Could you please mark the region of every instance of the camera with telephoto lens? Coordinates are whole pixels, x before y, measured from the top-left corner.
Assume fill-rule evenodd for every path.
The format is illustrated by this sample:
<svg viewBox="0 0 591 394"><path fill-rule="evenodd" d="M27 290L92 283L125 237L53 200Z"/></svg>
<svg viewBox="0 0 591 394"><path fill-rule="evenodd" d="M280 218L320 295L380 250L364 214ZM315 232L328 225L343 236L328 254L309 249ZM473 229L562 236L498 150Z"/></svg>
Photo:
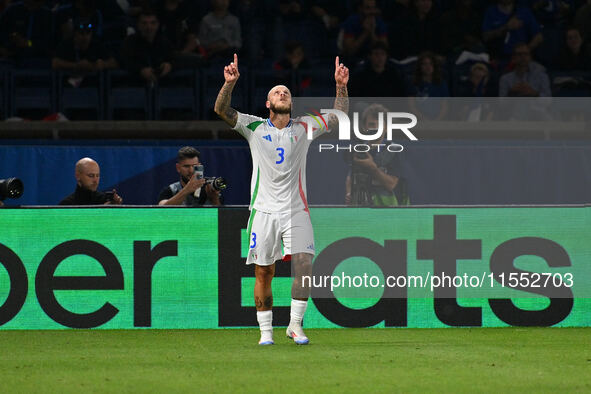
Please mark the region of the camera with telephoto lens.
<svg viewBox="0 0 591 394"><path fill-rule="evenodd" d="M204 166L200 164L194 166L194 170L196 174L196 179L204 179L206 184L211 184L213 188L217 191L221 191L227 188L227 184L226 180L222 177L204 177Z"/></svg>
<svg viewBox="0 0 591 394"><path fill-rule="evenodd" d="M20 179L16 178L8 178L6 179L0 179L0 200L4 200L6 198L16 199L22 196L24 189L23 183Z"/></svg>
<svg viewBox="0 0 591 394"><path fill-rule="evenodd" d="M227 188L227 184L226 180L222 177L205 177L206 184L211 184L213 188L217 191L221 191Z"/></svg>

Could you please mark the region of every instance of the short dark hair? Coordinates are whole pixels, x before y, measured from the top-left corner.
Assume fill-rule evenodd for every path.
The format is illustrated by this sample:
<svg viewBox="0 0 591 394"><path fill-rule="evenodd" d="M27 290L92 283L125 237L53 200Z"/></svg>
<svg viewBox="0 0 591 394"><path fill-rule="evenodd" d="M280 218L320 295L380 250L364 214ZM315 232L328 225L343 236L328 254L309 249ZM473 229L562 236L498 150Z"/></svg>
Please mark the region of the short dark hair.
<svg viewBox="0 0 591 394"><path fill-rule="evenodd" d="M190 159L195 158L195 157L200 158L200 152L196 149L192 147L188 146L186 146L179 149L177 157L177 161L180 162L186 159Z"/></svg>
<svg viewBox="0 0 591 394"><path fill-rule="evenodd" d="M438 84L443 80L442 76L441 65L434 52L426 51L419 54L416 62L413 80L415 84L419 84L423 82L422 77L421 66L422 62L426 59L430 59L433 65L433 69L432 82Z"/></svg>

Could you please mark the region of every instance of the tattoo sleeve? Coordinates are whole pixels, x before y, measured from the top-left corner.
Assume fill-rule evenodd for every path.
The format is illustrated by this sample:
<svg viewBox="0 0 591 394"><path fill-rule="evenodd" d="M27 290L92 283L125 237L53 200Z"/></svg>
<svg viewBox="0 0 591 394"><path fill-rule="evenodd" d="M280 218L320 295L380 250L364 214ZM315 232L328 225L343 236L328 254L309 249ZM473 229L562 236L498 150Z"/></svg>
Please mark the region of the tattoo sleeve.
<svg viewBox="0 0 591 394"><path fill-rule="evenodd" d="M221 89L216 99L214 109L218 116L232 127L236 125L238 117L238 114L236 110L230 107L231 97L232 91L234 87L234 84L225 83Z"/></svg>
<svg viewBox="0 0 591 394"><path fill-rule="evenodd" d="M344 112L348 112L349 103L347 86L345 85L340 85L342 86L337 86L336 91L336 95L334 107Z"/></svg>
<svg viewBox="0 0 591 394"><path fill-rule="evenodd" d="M342 111L348 114L349 104L348 91L346 85L337 85L336 90L336 96L334 104L334 108ZM329 129L333 129L338 127L338 121L335 115L331 115L328 119L328 123Z"/></svg>

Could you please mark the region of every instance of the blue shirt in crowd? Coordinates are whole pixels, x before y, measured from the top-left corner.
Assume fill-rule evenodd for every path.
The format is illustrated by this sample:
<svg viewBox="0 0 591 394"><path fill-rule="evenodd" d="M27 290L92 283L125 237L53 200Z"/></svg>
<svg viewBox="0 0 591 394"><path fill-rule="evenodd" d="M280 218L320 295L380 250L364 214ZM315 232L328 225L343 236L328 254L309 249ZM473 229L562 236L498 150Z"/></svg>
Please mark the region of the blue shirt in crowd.
<svg viewBox="0 0 591 394"><path fill-rule="evenodd" d="M501 53L506 56L511 56L514 45L521 42L528 43L537 34L542 30L535 18L533 14L528 8L520 7L516 7L512 14L506 14L501 11L497 5L493 5L488 7L485 13L482 28L483 32L495 30L506 24L514 15L524 23L519 29L508 31L502 39Z"/></svg>

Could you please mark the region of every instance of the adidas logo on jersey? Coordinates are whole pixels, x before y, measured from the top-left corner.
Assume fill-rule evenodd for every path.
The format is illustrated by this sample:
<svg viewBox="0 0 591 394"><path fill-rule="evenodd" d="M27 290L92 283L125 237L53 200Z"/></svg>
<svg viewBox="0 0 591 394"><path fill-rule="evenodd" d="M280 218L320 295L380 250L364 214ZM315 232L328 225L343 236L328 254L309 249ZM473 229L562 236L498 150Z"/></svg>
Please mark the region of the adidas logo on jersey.
<svg viewBox="0 0 591 394"><path fill-rule="evenodd" d="M272 140L270 134L267 135L262 137L264 139L270 142L272 142Z"/></svg>

